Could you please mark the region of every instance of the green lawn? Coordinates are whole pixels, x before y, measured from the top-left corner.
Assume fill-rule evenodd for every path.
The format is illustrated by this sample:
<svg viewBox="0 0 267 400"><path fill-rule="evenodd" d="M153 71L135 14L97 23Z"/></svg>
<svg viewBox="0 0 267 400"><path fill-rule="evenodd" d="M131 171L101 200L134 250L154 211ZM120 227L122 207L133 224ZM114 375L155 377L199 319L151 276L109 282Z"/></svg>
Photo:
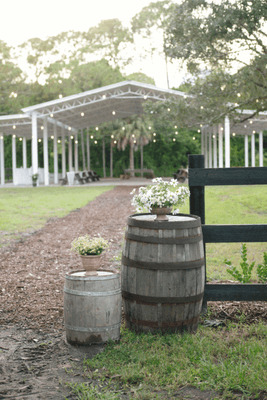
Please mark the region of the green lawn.
<svg viewBox="0 0 267 400"><path fill-rule="evenodd" d="M2 231L14 234L35 230L41 228L49 218L62 217L66 215L73 210L84 206L102 193L113 188L112 186L84 187L49 187L27 188L5 188L0 190L0 232Z"/></svg>

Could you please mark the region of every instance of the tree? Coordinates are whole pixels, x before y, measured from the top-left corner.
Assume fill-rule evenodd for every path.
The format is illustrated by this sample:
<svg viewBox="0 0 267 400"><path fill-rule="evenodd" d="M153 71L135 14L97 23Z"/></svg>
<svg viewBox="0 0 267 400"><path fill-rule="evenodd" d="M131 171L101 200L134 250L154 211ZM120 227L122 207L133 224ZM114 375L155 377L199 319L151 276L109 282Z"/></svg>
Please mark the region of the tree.
<svg viewBox="0 0 267 400"><path fill-rule="evenodd" d="M168 88L169 86L167 56L163 48L165 40L165 30L173 5L170 0L162 0L164 1L152 2L147 6L143 8L140 12L133 17L131 22L132 26L132 31L142 36L143 39L148 39L148 44L145 51L150 54L151 58L156 51L159 55L164 55L166 66L166 73ZM159 45L158 32L161 31L162 35L161 46Z"/></svg>
<svg viewBox="0 0 267 400"><path fill-rule="evenodd" d="M139 144L142 150L144 145L148 144L152 136L152 130L151 123L146 115L139 116L133 116L120 120L116 120L116 127L113 132L118 142L117 148L124 151L128 143L130 147L129 162L129 168L134 170L134 149L136 152ZM141 154L141 168L142 166L142 152ZM134 173L131 173L131 176L134 176Z"/></svg>
<svg viewBox="0 0 267 400"><path fill-rule="evenodd" d="M201 107L207 114L202 116L208 118L208 122L214 123L227 114L237 118L236 109L248 109L255 110L254 115L267 109L267 47L266 43L267 33L267 3L260 0L226 0L222 2L199 0L184 0L183 2L174 6L174 11L166 31L166 41L165 50L167 55L186 64L188 70L192 75L190 92L198 98L192 101L187 97L187 105L190 101L196 112Z"/></svg>

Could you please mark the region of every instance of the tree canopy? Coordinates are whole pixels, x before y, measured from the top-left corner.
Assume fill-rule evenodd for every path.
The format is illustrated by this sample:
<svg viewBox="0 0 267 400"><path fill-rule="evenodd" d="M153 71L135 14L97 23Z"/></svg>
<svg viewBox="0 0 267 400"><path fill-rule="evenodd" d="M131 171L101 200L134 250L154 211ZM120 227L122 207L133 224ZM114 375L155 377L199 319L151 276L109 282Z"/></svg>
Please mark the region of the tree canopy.
<svg viewBox="0 0 267 400"><path fill-rule="evenodd" d="M167 55L180 61L187 66L187 70L191 75L189 81L189 92L197 97L190 102L195 115L195 124L199 123L199 114L206 118L206 121L212 123L217 121L227 114L238 119L237 109L246 109L255 110L255 114L267 110L267 72L266 68L267 60L267 3L260 0L226 0L222 2L202 0L184 0L183 2L174 6L174 11L170 18L166 33L165 50ZM189 103L189 96L185 102Z"/></svg>

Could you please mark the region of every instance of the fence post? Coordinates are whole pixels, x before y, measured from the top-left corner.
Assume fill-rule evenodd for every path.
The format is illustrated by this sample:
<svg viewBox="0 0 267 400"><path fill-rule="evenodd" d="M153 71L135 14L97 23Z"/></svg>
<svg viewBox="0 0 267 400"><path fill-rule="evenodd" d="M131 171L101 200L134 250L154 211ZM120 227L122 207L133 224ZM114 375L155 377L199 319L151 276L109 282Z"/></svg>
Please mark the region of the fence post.
<svg viewBox="0 0 267 400"><path fill-rule="evenodd" d="M190 186L190 170L197 168L199 169L204 168L204 155L189 155L188 159L189 171L189 178L190 200L190 214L196 215L200 216L202 225L206 224L205 223L205 186ZM206 277L206 245L204 241L204 246L205 268L205 284L207 280ZM203 302L202 313L207 313L207 301Z"/></svg>

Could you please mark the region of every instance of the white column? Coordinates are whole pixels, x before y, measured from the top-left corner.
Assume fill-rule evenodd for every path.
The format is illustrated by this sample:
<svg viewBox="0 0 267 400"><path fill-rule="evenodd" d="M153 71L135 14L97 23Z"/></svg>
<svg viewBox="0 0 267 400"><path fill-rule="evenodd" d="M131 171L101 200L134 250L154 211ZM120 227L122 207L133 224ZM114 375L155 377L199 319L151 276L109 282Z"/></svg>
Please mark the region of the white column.
<svg viewBox="0 0 267 400"><path fill-rule="evenodd" d="M205 126L204 129L205 146L205 152L204 156L205 162L205 168L208 168L208 143L207 130L207 126Z"/></svg>
<svg viewBox="0 0 267 400"><path fill-rule="evenodd" d="M226 168L230 168L230 121L228 116L226 116L225 119L225 166Z"/></svg>
<svg viewBox="0 0 267 400"><path fill-rule="evenodd" d="M213 127L213 167L216 168L217 168L217 127L215 124Z"/></svg>
<svg viewBox="0 0 267 400"><path fill-rule="evenodd" d="M12 135L12 170L13 180L13 184L17 184L17 182L15 182L16 163L16 135L14 135L16 134Z"/></svg>
<svg viewBox="0 0 267 400"><path fill-rule="evenodd" d="M65 178L66 176L66 151L65 140L65 136L64 127L62 127L61 130L61 136L62 152L62 178Z"/></svg>
<svg viewBox="0 0 267 400"><path fill-rule="evenodd" d="M204 155L205 151L205 140L204 133L204 129L202 126L201 131L201 154Z"/></svg>
<svg viewBox="0 0 267 400"><path fill-rule="evenodd" d="M54 124L54 137L53 141L54 159L54 184L58 184L58 156L57 139L57 126L55 122Z"/></svg>
<svg viewBox="0 0 267 400"><path fill-rule="evenodd" d="M210 127L208 127L209 137L209 168L212 168L212 128Z"/></svg>
<svg viewBox="0 0 267 400"><path fill-rule="evenodd" d="M68 160L69 168L69 172L73 171L73 164L72 147L72 141L71 136L69 136L68 147Z"/></svg>
<svg viewBox="0 0 267 400"><path fill-rule="evenodd" d="M0 163L1 169L0 167L1 173L1 185L4 185L5 183L5 173L4 156L4 136L0 134L0 156L1 154L0 161L1 159Z"/></svg>
<svg viewBox="0 0 267 400"><path fill-rule="evenodd" d="M32 152L32 173L33 175L38 173L38 146L37 127L37 114L38 113L34 112L32 114L32 144L31 148Z"/></svg>
<svg viewBox="0 0 267 400"><path fill-rule="evenodd" d="M22 142L23 148L23 168L26 169L27 167L27 141L26 137L23 137L23 144Z"/></svg>
<svg viewBox="0 0 267 400"><path fill-rule="evenodd" d="M254 167L255 167L255 134L252 134L251 137L251 166Z"/></svg>
<svg viewBox="0 0 267 400"><path fill-rule="evenodd" d="M44 185L47 186L49 185L49 168L48 149L48 127L47 118L45 118L44 121L43 140L43 152L44 170Z"/></svg>
<svg viewBox="0 0 267 400"><path fill-rule="evenodd" d="M262 130L259 134L259 166L262 167L263 167L263 134Z"/></svg>
<svg viewBox="0 0 267 400"><path fill-rule="evenodd" d="M246 133L244 137L245 141L245 167L248 167L249 165L248 149L248 136Z"/></svg>
<svg viewBox="0 0 267 400"><path fill-rule="evenodd" d="M223 168L224 165L223 160L223 128L222 124L220 124L218 125L219 135L219 168Z"/></svg>
<svg viewBox="0 0 267 400"><path fill-rule="evenodd" d="M78 135L79 134L75 133L75 145L74 150L75 166L75 172L78 172L79 167L78 164Z"/></svg>
<svg viewBox="0 0 267 400"><path fill-rule="evenodd" d="M87 133L87 138L86 136L87 144L87 168L89 172L91 170L90 163L90 140L89 133Z"/></svg>

